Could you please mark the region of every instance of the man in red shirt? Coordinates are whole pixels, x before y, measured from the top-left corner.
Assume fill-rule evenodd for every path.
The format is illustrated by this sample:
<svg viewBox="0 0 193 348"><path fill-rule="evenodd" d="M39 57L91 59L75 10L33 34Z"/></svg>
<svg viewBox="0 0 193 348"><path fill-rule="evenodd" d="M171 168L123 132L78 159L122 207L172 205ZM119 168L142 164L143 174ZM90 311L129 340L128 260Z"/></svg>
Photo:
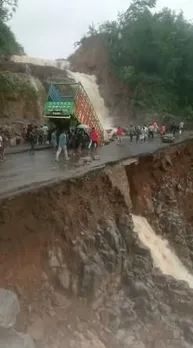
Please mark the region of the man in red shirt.
<svg viewBox="0 0 193 348"><path fill-rule="evenodd" d="M124 134L123 130L120 126L119 128L118 126L117 131L118 143L119 143L123 142L121 140L121 138Z"/></svg>
<svg viewBox="0 0 193 348"><path fill-rule="evenodd" d="M164 123L161 127L161 129L160 133L162 136L166 134L166 127Z"/></svg>
<svg viewBox="0 0 193 348"><path fill-rule="evenodd" d="M90 138L90 142L88 147L90 151L91 150L92 151L93 149L97 149L98 145L99 137L99 135L96 129L95 128L94 126L91 131Z"/></svg>

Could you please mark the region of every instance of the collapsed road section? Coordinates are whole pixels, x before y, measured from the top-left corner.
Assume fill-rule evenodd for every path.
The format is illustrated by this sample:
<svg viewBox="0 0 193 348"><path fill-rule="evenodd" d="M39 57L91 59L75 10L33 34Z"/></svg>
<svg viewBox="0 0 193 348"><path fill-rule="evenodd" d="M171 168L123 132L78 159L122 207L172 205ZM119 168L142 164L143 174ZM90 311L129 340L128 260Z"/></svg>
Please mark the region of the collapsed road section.
<svg viewBox="0 0 193 348"><path fill-rule="evenodd" d="M192 224L193 180L192 159L193 141L189 141L140 158L132 163L125 162L96 169L79 177L54 183L1 201L0 216L0 287L16 294L20 304L20 311L15 323L11 322L9 329L1 326L1 317L5 311L0 298L0 325L1 329L0 343L6 332L6 341L18 333L27 335L34 340L27 345L21 342L20 347L32 348L32 344L39 348L85 347L104 348L169 347L173 348L192 347L191 320L193 314L191 281L192 277L193 229ZM164 260L164 267L158 263L156 249ZM183 277L179 276L182 269L178 266L184 267ZM13 307L7 305L6 310L13 311ZM19 312L17 300L14 300L15 306ZM150 241L144 244L144 236ZM166 254L166 248L172 251ZM5 296L15 296L9 293Z"/></svg>

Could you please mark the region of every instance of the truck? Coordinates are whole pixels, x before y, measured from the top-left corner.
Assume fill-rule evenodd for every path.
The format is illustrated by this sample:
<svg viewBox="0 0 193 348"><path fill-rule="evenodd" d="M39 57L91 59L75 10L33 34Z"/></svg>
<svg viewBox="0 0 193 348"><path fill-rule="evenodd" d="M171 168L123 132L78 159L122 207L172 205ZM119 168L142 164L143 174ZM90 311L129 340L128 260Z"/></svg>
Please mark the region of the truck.
<svg viewBox="0 0 193 348"><path fill-rule="evenodd" d="M99 137L99 143L102 144L104 140L104 130L102 125L87 94L83 86L80 82L76 83L52 82L49 87L47 98L44 107L44 118L50 119L56 123L58 119L70 120L70 124L82 124L87 125L90 130L93 126L98 131Z"/></svg>

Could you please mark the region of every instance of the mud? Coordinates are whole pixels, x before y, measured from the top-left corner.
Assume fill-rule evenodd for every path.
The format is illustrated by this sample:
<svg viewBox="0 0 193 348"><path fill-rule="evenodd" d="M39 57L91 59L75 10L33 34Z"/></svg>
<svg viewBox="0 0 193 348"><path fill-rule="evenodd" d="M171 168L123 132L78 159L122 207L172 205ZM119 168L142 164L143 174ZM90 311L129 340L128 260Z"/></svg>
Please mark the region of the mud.
<svg viewBox="0 0 193 348"><path fill-rule="evenodd" d="M127 165L126 162L94 170L78 178L69 179L6 199L1 200L0 211L0 287L13 290L19 297L22 311L17 321L16 328L23 332L28 332L32 336L37 347L59 348L66 347L87 347L102 348L109 347L153 348L169 347L174 348L191 347L192 337L189 323L193 312L191 301L192 293L186 284L167 277L154 268L150 253L140 242L133 230L131 213L146 216L155 228L156 232L167 237L182 260L186 260L185 264L190 270L193 259L192 226L193 179L192 160L193 140L158 152L152 155L139 158L137 163Z"/></svg>
<svg viewBox="0 0 193 348"><path fill-rule="evenodd" d="M134 117L133 112L131 106L131 98L132 100L131 92L128 87L121 82L112 70L110 66L109 55L108 51L107 44L103 38L98 35L95 37L89 38L85 40L72 56L69 57L69 62L70 60L72 70L78 72L96 76L99 87L100 93L104 101L107 108L108 108L110 117L112 117L116 126L118 126L121 121L121 125L128 126L128 122Z"/></svg>
<svg viewBox="0 0 193 348"><path fill-rule="evenodd" d="M170 147L164 155L162 152L139 159L138 165L133 165L126 167L126 171L130 186L130 193L133 205L133 212L147 217L155 227L157 232L164 236L169 240L185 263L192 270L193 253L192 255L192 235L193 231L192 227L193 219L193 189L192 185L193 179L193 142L189 141L177 147ZM143 171L139 170L143 167Z"/></svg>
<svg viewBox="0 0 193 348"><path fill-rule="evenodd" d="M73 257L71 249L74 239L87 229L91 235L97 228L98 223L107 216L111 216L118 217L122 209L126 209L123 198L120 193L113 188L108 176L103 170L97 170L78 179L70 180L39 189L34 192L27 193L9 200L3 200L1 203L0 214L1 246L1 260L0 281L0 285L11 288L17 287L25 297L41 287L41 277L45 258L46 250L53 245L57 238L59 243L64 248L67 260L70 260L72 269L77 267L73 262Z"/></svg>

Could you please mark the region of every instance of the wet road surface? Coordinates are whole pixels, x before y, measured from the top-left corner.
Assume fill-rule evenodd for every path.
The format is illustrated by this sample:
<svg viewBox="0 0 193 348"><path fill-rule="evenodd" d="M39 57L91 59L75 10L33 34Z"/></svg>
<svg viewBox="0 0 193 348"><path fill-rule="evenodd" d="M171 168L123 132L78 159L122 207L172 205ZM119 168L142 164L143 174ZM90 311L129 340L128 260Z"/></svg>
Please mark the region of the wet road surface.
<svg viewBox="0 0 193 348"><path fill-rule="evenodd" d="M62 179L76 176L95 168L101 166L106 163L120 160L127 157L136 156L136 157L140 154L153 152L169 145L161 143L160 138L144 143L134 143L130 144L128 137L124 137L122 145L117 145L115 141L104 147L100 150L100 160L95 160L90 164L80 167L75 167L75 159L73 156L68 163L66 163L62 154L59 163L55 162L55 153L50 148L49 150L37 151L34 155L30 155L27 151L26 153L14 154L7 156L7 160L0 164L0 198L2 198L28 189L29 187L34 188L43 184ZM186 139L188 135L184 135L180 140Z"/></svg>

